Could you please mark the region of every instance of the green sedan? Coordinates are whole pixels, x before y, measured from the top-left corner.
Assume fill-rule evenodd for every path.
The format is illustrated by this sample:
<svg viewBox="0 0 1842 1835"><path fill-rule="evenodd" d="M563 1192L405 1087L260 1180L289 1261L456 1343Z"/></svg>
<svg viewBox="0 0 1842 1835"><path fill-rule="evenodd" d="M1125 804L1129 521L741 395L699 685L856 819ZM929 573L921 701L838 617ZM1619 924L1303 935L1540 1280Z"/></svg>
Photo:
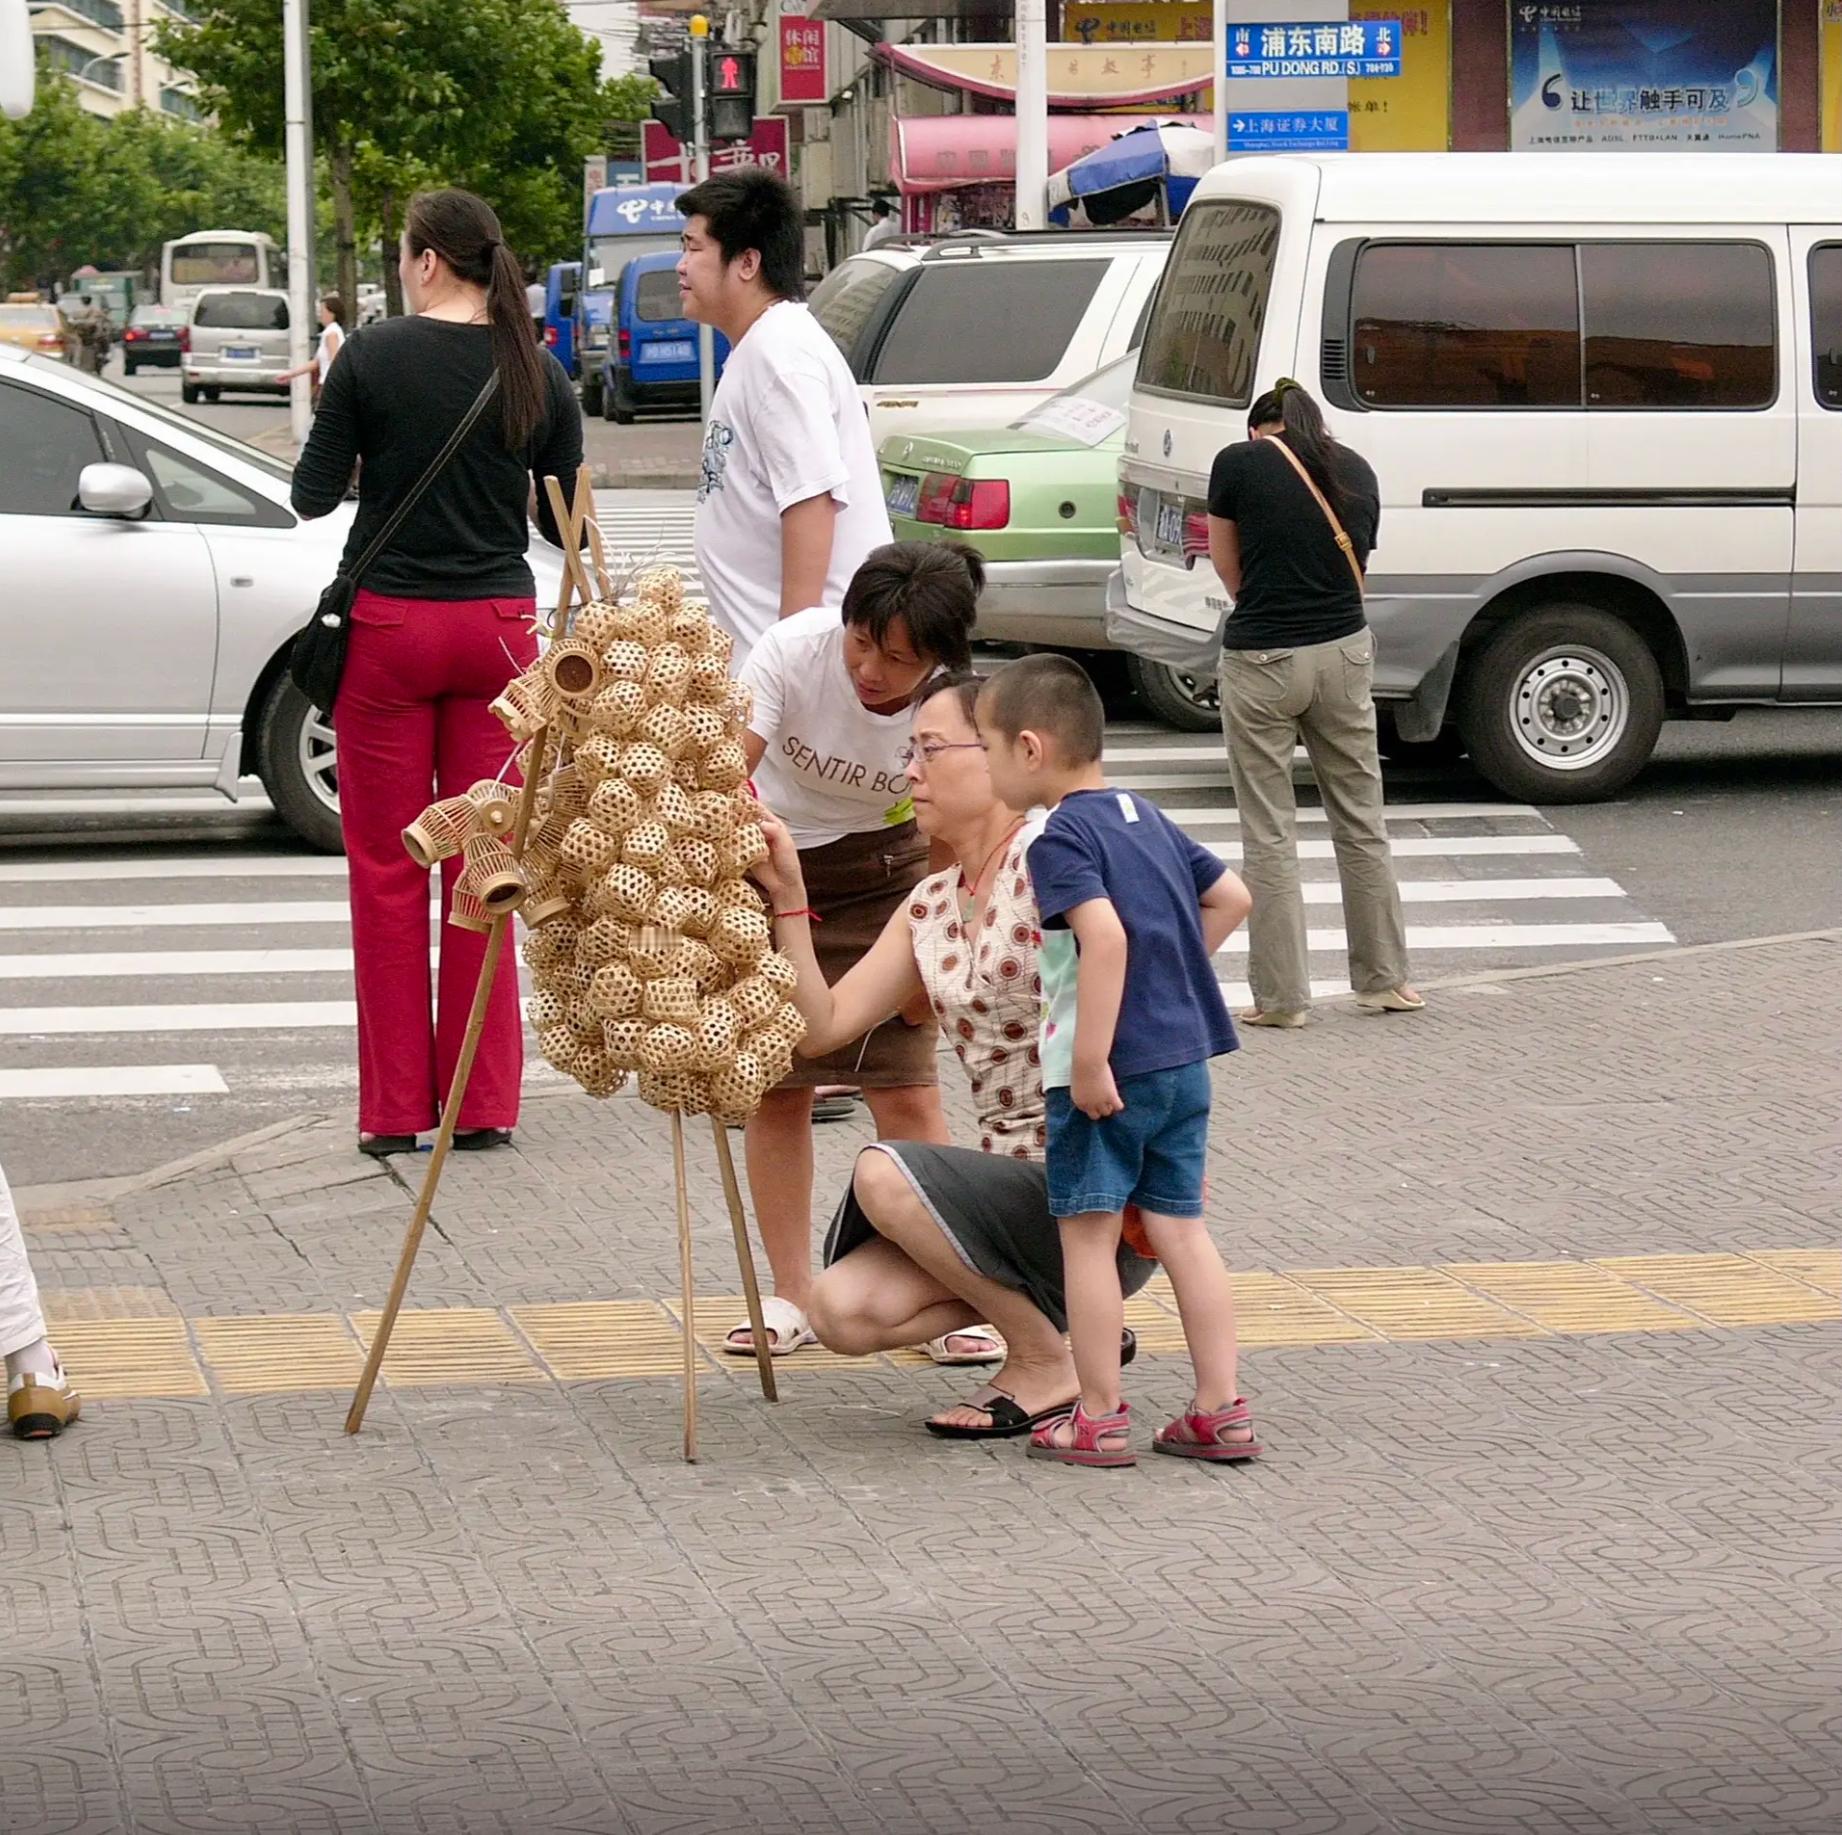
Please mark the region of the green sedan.
<svg viewBox="0 0 1842 1835"><path fill-rule="evenodd" d="M1050 398L1008 427L924 436L891 435L878 452L888 510L897 540L960 539L978 548L988 564L978 635L992 641L1066 650L1110 650L1104 631L1106 582L1119 565L1118 470L1129 394L1137 362L1135 350ZM1189 674L1127 654L1124 664L1132 687L1153 715L1182 730L1205 731L1217 726L1216 682L1208 673Z"/></svg>

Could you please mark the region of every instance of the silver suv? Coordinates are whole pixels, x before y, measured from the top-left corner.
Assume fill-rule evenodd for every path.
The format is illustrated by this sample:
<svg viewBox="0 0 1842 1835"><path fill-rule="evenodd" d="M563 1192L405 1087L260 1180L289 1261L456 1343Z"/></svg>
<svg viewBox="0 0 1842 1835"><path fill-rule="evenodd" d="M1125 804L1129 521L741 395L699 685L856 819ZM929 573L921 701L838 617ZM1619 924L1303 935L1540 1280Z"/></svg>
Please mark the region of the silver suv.
<svg viewBox="0 0 1842 1835"><path fill-rule="evenodd" d="M204 288L193 302L188 351L182 365L182 398L188 403L217 399L224 390L285 394L287 385L279 380L288 367L290 320L287 294L282 290L221 286Z"/></svg>

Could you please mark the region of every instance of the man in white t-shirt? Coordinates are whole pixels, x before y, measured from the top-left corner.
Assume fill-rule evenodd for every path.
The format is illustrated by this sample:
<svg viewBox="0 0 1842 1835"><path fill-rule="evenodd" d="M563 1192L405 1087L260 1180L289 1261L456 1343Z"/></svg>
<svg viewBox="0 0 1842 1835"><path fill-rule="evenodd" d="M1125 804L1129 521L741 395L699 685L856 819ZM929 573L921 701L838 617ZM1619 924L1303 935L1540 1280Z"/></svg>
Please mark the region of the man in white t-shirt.
<svg viewBox="0 0 1842 1835"><path fill-rule="evenodd" d="M888 198L878 197L871 203L872 224L865 236L861 246L863 250L870 250L902 236L903 232L899 224L894 219Z"/></svg>
<svg viewBox="0 0 1842 1835"><path fill-rule="evenodd" d="M724 333L732 348L714 395L702 452L694 551L713 614L733 635L738 669L759 637L779 619L818 605L838 610L852 575L871 550L893 539L866 415L856 384L836 345L803 304L803 211L790 186L764 168L748 166L717 174L676 199L686 222L678 278L685 315Z"/></svg>

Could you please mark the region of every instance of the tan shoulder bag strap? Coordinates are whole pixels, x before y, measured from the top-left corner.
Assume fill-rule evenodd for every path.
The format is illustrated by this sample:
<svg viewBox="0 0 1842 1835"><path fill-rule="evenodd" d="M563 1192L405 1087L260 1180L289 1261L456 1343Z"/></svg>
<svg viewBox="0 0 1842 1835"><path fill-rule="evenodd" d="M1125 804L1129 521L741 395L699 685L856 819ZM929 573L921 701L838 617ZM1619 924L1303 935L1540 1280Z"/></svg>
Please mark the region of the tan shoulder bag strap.
<svg viewBox="0 0 1842 1835"><path fill-rule="evenodd" d="M1283 439L1277 435L1266 435L1266 441L1279 449L1310 492L1330 525L1337 545L1344 554L1354 577L1360 597L1366 593L1366 581L1362 566L1355 553L1352 539L1346 532L1331 505L1298 456L1292 453Z"/></svg>

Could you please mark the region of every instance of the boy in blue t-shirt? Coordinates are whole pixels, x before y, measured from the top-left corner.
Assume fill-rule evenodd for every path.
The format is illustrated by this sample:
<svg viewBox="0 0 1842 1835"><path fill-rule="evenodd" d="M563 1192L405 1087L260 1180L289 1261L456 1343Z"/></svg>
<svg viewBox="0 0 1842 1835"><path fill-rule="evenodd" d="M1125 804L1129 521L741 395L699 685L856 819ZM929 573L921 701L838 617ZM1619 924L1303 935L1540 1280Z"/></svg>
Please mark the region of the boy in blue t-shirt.
<svg viewBox="0 0 1842 1835"><path fill-rule="evenodd" d="M1107 785L1101 759L1105 711L1087 675L1067 658L1037 654L1000 669L979 696L977 715L997 796L1017 810L1046 805L1050 812L1026 855L1043 929L1040 962L1044 1001L1040 1052L1046 1096L1048 1198L1060 1225L1070 1337L1082 1394L1071 1413L1046 1423L1031 1437L1030 1456L1091 1467L1135 1464L1119 1376L1124 1303L1115 1259L1122 1232L1165 1265L1175 1291L1197 1382L1192 1408L1158 1431L1154 1451L1215 1461L1250 1459L1261 1451L1236 1381L1236 1338L1230 1277L1201 1217L1210 1099L1208 1060L1238 1046L1211 960L1252 907L1245 885L1149 801Z"/></svg>

